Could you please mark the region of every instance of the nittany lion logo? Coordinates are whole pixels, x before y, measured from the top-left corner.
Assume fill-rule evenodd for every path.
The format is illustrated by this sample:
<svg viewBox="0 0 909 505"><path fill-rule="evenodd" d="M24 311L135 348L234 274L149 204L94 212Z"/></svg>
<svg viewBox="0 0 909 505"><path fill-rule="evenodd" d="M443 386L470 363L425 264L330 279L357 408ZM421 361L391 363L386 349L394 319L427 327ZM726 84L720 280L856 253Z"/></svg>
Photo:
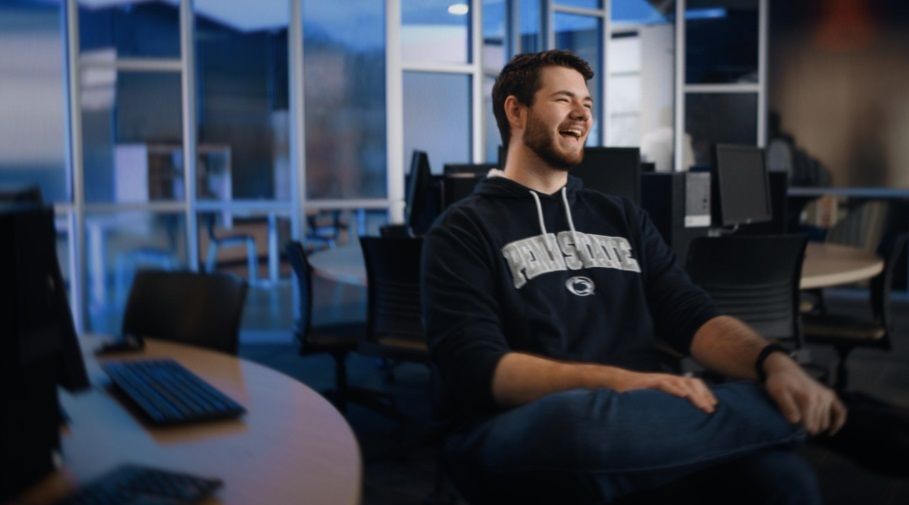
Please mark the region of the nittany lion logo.
<svg viewBox="0 0 909 505"><path fill-rule="evenodd" d="M593 282L590 278L582 276L574 276L567 280L565 284L567 289L574 294L578 296L586 296L593 295L595 291L595 286Z"/></svg>

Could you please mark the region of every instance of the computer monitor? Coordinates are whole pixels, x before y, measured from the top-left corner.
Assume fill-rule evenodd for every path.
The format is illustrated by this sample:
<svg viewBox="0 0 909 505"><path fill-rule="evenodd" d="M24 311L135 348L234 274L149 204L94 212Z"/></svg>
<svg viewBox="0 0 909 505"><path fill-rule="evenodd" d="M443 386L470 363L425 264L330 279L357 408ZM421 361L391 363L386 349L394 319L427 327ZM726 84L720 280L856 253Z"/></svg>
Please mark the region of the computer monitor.
<svg viewBox="0 0 909 505"><path fill-rule="evenodd" d="M478 164L445 164L443 170L444 175L443 184L443 209L447 208L456 202L470 195L481 180L485 178L490 170L499 166L494 163L482 163Z"/></svg>
<svg viewBox="0 0 909 505"><path fill-rule="evenodd" d="M43 200L42 193L40 187L36 185L22 186L5 186L0 186L0 204L27 203L33 203L40 204Z"/></svg>
<svg viewBox="0 0 909 505"><path fill-rule="evenodd" d="M612 195L625 196L638 205L641 200L641 169L640 152L639 148L611 147L586 147L583 160L581 164L572 168L570 173L582 180L584 187Z"/></svg>
<svg viewBox="0 0 909 505"><path fill-rule="evenodd" d="M715 214L714 223L726 227L733 227L741 225L769 221L773 218L768 178L763 150L754 146L716 144L714 151L714 163L712 171L712 178L715 190L713 196Z"/></svg>
<svg viewBox="0 0 909 505"><path fill-rule="evenodd" d="M434 195L431 169L427 153L423 151L414 150L407 182L406 207L406 222L413 235L422 235L426 233L437 215L438 211L438 194Z"/></svg>
<svg viewBox="0 0 909 505"><path fill-rule="evenodd" d="M53 208L33 203L22 204L0 204L0 403L0 501L5 501L53 469L52 451L59 447L60 410L57 395L57 385L74 391L86 389L89 384L67 299L57 257Z"/></svg>

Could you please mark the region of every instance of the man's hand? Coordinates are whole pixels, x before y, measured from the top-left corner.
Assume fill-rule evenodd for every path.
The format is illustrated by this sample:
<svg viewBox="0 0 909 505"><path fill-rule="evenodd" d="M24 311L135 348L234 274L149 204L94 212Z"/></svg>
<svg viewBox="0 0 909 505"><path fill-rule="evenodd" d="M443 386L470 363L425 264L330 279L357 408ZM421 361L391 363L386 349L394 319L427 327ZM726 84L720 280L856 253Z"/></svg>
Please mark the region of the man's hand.
<svg viewBox="0 0 909 505"><path fill-rule="evenodd" d="M688 399L696 407L708 413L714 412L717 403L717 399L701 379L661 373L645 373L623 370L613 387L618 391L627 391L641 389L655 389L676 396Z"/></svg>
<svg viewBox="0 0 909 505"><path fill-rule="evenodd" d="M809 434L814 435L826 432L831 435L837 432L845 423L847 412L845 407L832 391L817 382L801 369L792 359L781 353L772 353L763 364L767 375L765 386L767 392L776 403L784 416L789 422L801 424Z"/></svg>

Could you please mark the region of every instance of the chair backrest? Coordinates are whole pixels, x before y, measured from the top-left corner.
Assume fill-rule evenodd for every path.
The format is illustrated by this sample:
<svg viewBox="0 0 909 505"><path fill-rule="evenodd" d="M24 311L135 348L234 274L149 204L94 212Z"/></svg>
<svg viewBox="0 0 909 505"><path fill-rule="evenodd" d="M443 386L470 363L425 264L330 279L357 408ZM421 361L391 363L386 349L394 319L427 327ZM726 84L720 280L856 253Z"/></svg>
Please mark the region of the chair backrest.
<svg viewBox="0 0 909 505"><path fill-rule="evenodd" d="M909 234L905 233L891 233L884 236L877 249L877 253L884 261L884 270L870 281L870 298L873 313L875 317L887 331L885 338L889 338L891 319L890 315L891 311L890 295L894 271L905 248ZM887 344L889 346L889 339Z"/></svg>
<svg viewBox="0 0 909 505"><path fill-rule="evenodd" d="M420 259L423 242L421 238L387 237L361 237L360 241L366 265L368 302L366 342L367 346L388 347L390 342L396 342L398 349L387 349L389 354L398 353L399 358L423 361L427 359L425 334L421 319L420 296Z"/></svg>
<svg viewBox="0 0 909 505"><path fill-rule="evenodd" d="M297 241L292 241L287 244L286 249L287 256L290 262L296 278L300 300L300 313L299 318L296 322L296 335L302 345L310 333L311 327L313 291L312 268L309 262L303 245Z"/></svg>
<svg viewBox="0 0 909 505"><path fill-rule="evenodd" d="M140 270L135 276L128 299L122 327L123 333L175 341L213 349L232 354L237 354L240 323L248 284L243 279L229 274L205 274L186 271Z"/></svg>
<svg viewBox="0 0 909 505"><path fill-rule="evenodd" d="M803 345L798 309L799 301L799 283L806 242L806 237L799 235L700 237L691 242L687 258L686 269L694 282L708 292L723 313L741 319L767 338L790 340L797 348Z"/></svg>
<svg viewBox="0 0 909 505"><path fill-rule="evenodd" d="M891 206L888 202L876 200L859 203L851 208L843 219L837 222L827 233L826 242L853 246L869 251L874 250L877 244L881 243L887 227L891 210Z"/></svg>

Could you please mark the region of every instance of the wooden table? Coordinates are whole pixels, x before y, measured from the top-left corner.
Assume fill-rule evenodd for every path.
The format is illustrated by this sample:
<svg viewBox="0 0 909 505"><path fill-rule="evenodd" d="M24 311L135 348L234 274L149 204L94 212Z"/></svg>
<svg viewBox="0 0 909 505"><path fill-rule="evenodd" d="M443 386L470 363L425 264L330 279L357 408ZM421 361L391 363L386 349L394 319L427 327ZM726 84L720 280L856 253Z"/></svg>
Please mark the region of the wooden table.
<svg viewBox="0 0 909 505"><path fill-rule="evenodd" d="M883 268L883 260L874 253L845 245L809 242L806 249L800 285L801 289L815 289L851 283L868 279L880 273ZM310 256L310 262L316 274L324 278L343 283L362 286L366 286L366 273L360 245L354 244L317 252Z"/></svg>
<svg viewBox="0 0 909 505"><path fill-rule="evenodd" d="M362 472L361 456L355 437L343 416L319 394L296 380L261 365L221 353L163 341L147 340L146 350L135 357L171 357L246 407L247 413L235 420L208 422L181 427L159 428L147 426L110 395L102 385L108 381L93 357L86 352L87 365L93 388L88 392L71 396L61 392L61 402L71 420L63 436L63 467L27 492L15 503L32 504L52 503L73 490L75 485L98 476L121 462L132 462L221 478L225 484L206 504L261 504L354 505L360 503Z"/></svg>
<svg viewBox="0 0 909 505"><path fill-rule="evenodd" d="M800 289L814 289L852 283L872 278L883 270L884 263L882 259L874 253L853 247L836 244L809 242L806 249L800 285Z"/></svg>

